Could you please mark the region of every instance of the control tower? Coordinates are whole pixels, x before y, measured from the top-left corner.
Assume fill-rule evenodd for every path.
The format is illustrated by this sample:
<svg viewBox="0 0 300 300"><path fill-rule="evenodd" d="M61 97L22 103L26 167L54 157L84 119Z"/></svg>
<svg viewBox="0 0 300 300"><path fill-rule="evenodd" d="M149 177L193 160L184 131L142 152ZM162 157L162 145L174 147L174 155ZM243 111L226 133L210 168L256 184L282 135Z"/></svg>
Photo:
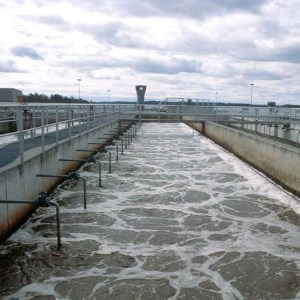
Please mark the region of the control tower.
<svg viewBox="0 0 300 300"><path fill-rule="evenodd" d="M137 99L137 103L140 104L144 104L144 96L146 91L146 87L148 86L142 85L136 85Z"/></svg>

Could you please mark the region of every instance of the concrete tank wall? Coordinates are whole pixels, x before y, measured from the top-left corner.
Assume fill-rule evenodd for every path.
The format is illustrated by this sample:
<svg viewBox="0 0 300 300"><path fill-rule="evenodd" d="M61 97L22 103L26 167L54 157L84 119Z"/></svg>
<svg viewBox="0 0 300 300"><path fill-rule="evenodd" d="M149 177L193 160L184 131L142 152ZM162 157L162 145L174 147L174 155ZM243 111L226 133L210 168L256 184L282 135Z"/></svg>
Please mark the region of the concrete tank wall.
<svg viewBox="0 0 300 300"><path fill-rule="evenodd" d="M0 200L34 200L40 192L49 191L55 187L61 180L60 178L37 178L35 174L51 174L66 175L72 170L78 167L80 163L58 161L59 158L76 159L85 159L93 154L90 152L75 151L78 149L90 149L92 150L99 149L100 145L88 145L88 142L102 142L96 137L100 137L105 130L109 130L109 126L118 126L118 120L113 124L104 126L100 128L91 130L82 134L60 142L57 148L55 144L46 146L44 158L41 158L40 149L34 149L24 153L25 160L24 164L23 173L20 173L19 164L18 160L6 167L0 174ZM23 222L27 219L34 210L34 206L29 204L0 204L0 243L4 240Z"/></svg>
<svg viewBox="0 0 300 300"><path fill-rule="evenodd" d="M189 124L209 138L226 149L240 157L272 178L286 188L298 195L300 195L300 150L299 148L258 136L258 135L231 128L210 122L200 123Z"/></svg>

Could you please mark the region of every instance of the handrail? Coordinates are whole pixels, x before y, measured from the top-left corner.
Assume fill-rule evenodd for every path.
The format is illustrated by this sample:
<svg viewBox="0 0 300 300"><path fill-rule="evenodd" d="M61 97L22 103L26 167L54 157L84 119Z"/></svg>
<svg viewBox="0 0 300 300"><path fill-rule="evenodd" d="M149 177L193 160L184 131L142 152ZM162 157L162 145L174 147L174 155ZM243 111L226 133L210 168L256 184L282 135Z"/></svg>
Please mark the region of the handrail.
<svg viewBox="0 0 300 300"><path fill-rule="evenodd" d="M142 121L144 119L155 119L162 121L169 119L180 122L184 115L196 120L205 120L221 122L231 121L236 122L243 120L263 122L270 121L285 123L289 122L300 123L300 108L274 107L242 106L189 105L178 105L170 104L166 99L158 104L90 104L31 104L25 105L1 103L0 108L0 112L2 117L1 122L0 129L6 126L15 126L23 124L22 128L14 128L14 132L0 134L0 141L2 145L15 141L43 135L54 131L58 134L62 129L69 128L69 139L76 127L80 132L88 130L109 122L127 119L133 119ZM4 114L10 116L7 120L7 125L3 119ZM13 121L11 114L14 116ZM19 120L20 116L23 120Z"/></svg>

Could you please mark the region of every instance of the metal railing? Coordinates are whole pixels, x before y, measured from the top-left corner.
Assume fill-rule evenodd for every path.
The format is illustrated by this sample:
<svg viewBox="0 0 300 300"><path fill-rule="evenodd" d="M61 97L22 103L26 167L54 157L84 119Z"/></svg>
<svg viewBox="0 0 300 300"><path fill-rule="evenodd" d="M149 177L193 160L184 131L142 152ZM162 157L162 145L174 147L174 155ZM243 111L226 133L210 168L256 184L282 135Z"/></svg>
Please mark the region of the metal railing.
<svg viewBox="0 0 300 300"><path fill-rule="evenodd" d="M168 121L179 122L185 119L189 119L193 121L211 121L232 123L255 122L258 124L265 122L270 122L267 124L286 124L290 122L300 124L300 109L295 108L275 107L238 106L192 105L170 105L167 103L163 103L156 105L144 104L142 105L134 104L50 104L6 105L2 103L0 107L0 140L1 146L15 142L19 142L19 152L21 156L24 151L24 141L28 139L40 138L39 143L43 153L44 151L46 135L52 133L56 146L61 139L71 139L74 135L83 133L92 129L122 120L129 119L140 121Z"/></svg>

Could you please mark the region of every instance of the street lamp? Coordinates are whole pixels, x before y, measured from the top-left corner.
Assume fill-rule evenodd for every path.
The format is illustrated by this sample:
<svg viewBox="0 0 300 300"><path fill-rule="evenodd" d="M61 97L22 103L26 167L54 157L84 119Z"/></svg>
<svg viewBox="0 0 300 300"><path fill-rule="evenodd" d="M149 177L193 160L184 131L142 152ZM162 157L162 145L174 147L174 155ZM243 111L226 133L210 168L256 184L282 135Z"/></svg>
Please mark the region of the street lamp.
<svg viewBox="0 0 300 300"><path fill-rule="evenodd" d="M108 95L108 99L107 97L109 103L110 101L110 90L108 89L107 91Z"/></svg>
<svg viewBox="0 0 300 300"><path fill-rule="evenodd" d="M78 84L79 98L79 103L80 101L80 83L82 79L79 78L78 80L77 78Z"/></svg>
<svg viewBox="0 0 300 300"><path fill-rule="evenodd" d="M253 98L252 100L253 96L253 88L254 84L252 83L250 83L251 93L251 105L252 107L252 102Z"/></svg>

